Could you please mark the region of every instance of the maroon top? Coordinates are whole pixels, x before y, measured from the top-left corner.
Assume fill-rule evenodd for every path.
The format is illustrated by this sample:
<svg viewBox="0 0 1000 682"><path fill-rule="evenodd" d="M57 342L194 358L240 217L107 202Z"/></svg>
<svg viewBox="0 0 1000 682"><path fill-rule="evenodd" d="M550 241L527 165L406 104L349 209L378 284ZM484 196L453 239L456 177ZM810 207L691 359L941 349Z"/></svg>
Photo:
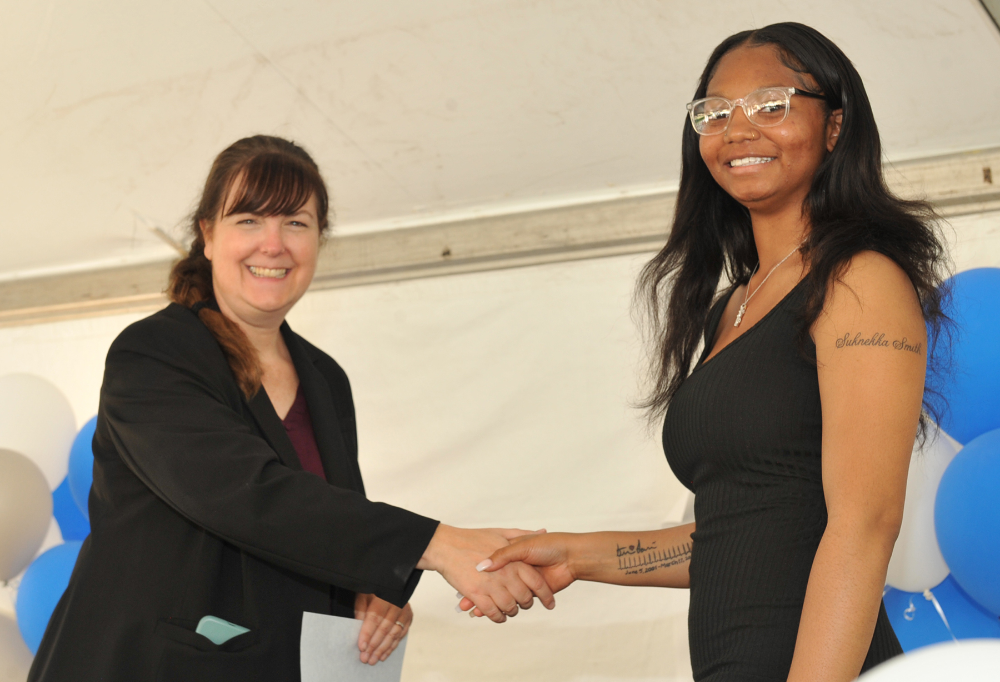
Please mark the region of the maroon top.
<svg viewBox="0 0 1000 682"><path fill-rule="evenodd" d="M303 469L317 475L326 480L325 473L315 438L313 426L307 403L300 384L298 388L294 402L282 422L297 454Z"/></svg>

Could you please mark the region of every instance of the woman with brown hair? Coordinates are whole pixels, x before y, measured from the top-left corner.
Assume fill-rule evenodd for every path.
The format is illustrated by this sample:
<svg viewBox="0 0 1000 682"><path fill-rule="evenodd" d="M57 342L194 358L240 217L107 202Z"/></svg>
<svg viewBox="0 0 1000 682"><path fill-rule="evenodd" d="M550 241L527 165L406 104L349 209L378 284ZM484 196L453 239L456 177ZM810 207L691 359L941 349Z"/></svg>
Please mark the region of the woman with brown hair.
<svg viewBox="0 0 1000 682"><path fill-rule="evenodd" d="M407 602L424 570L435 570L497 623L531 605L535 595L550 609L553 595L536 570L521 563L497 577L475 573L474 563L522 532L457 529L396 507L366 500L359 465L354 411L348 377L334 360L293 332L283 318L309 287L328 222L328 193L315 163L301 147L277 137L257 136L237 141L216 158L193 219L191 252L172 269L168 291L170 306L124 330L109 349L94 442L94 482L89 502L92 531L83 546L67 590L55 610L28 679L134 682L140 680L299 680L299 642L303 612L364 618L358 645L362 661L372 664L389 656L410 628L412 612Z"/></svg>

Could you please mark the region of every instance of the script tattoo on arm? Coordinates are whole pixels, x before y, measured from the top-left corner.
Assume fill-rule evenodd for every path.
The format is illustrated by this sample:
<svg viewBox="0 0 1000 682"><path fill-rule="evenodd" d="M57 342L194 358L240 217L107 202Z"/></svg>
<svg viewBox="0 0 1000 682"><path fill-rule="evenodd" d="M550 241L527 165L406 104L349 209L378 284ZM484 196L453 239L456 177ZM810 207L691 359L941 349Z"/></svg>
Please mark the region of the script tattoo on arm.
<svg viewBox="0 0 1000 682"><path fill-rule="evenodd" d="M920 355L923 349L923 343L911 341L905 338L889 341L882 332L876 332L870 335L864 336L859 332L853 335L849 332L836 339L835 345L837 349L857 347L890 348L900 351L905 351Z"/></svg>
<svg viewBox="0 0 1000 682"><path fill-rule="evenodd" d="M642 545L638 539L635 544L624 547L617 545L618 570L624 571L626 575L637 575L671 567L689 561L691 557L692 546L690 542L675 546L668 549L658 549L655 542L647 546Z"/></svg>

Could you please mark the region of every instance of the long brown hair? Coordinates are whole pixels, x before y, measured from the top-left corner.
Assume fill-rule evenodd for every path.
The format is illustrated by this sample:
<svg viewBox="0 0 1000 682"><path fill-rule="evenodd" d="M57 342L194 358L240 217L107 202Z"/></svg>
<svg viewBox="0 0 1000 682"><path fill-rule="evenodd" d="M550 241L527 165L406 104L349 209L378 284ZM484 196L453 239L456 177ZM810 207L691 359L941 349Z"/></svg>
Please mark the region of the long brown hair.
<svg viewBox="0 0 1000 682"><path fill-rule="evenodd" d="M211 229L216 219L237 213L251 213L261 215L291 215L298 211L313 195L316 199L320 234L328 230L329 201L326 186L313 159L299 146L282 138L260 135L238 140L217 156L208 175L198 206L190 218L189 228L192 240L188 255L173 265L166 294L171 301L193 309L219 343L241 390L249 399L260 389L263 374L256 350L240 327L214 308L215 299L212 276L212 262L204 255L205 239L201 226Z"/></svg>

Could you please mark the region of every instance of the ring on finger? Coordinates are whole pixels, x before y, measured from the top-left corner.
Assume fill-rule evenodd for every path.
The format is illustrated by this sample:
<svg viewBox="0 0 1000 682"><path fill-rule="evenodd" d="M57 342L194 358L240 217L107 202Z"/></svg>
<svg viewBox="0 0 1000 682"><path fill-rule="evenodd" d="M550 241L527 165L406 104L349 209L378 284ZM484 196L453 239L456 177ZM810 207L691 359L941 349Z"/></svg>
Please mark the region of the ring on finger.
<svg viewBox="0 0 1000 682"><path fill-rule="evenodd" d="M395 621L395 625L405 630L405 624L399 621Z"/></svg>

